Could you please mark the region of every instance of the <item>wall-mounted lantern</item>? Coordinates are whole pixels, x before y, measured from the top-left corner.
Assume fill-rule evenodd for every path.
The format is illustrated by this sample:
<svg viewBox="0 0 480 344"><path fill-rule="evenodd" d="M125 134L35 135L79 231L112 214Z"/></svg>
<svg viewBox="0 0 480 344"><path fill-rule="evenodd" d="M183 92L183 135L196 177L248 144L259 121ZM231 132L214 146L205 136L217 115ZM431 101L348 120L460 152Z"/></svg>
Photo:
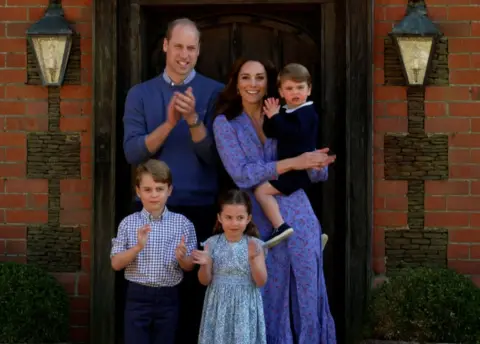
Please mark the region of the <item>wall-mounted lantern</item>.
<svg viewBox="0 0 480 344"><path fill-rule="evenodd" d="M428 18L426 7L424 1L420 1L415 3L410 2L407 8L406 16L393 28L390 34L397 48L401 61L405 78L409 86L423 86L427 78L428 72L430 68L432 57L434 54L436 42L441 33L433 22Z"/></svg>
<svg viewBox="0 0 480 344"><path fill-rule="evenodd" d="M62 85L71 49L73 31L72 31L64 17L64 13L60 4L50 4L43 18L31 26L27 31L27 35L29 43L33 48L37 63L39 68L40 76L43 85L48 86L58 86Z"/></svg>

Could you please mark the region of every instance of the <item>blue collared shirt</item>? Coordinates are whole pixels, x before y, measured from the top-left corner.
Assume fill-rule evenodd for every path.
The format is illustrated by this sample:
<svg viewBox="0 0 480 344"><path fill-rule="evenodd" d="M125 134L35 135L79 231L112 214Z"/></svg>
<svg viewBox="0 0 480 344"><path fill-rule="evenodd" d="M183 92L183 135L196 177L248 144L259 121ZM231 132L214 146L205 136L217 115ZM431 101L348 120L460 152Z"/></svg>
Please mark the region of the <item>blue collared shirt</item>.
<svg viewBox="0 0 480 344"><path fill-rule="evenodd" d="M196 74L196 71L193 69L188 75L181 83L177 84L169 77L165 69L162 76L165 81L172 86L185 85L191 82L194 78Z"/></svg>
<svg viewBox="0 0 480 344"><path fill-rule="evenodd" d="M175 250L181 241L182 235L185 239L185 244L187 248L187 255L190 255L193 250L197 248L197 240L193 224L184 216L170 211L165 207L163 214L157 219L153 219L149 213L144 209L141 211L132 214L123 219L119 225L117 237L112 239L111 257L119 253L134 247L137 243L137 230L147 224L150 224L151 232L149 233L147 242L144 248L130 264L125 267L125 278L130 281L143 285L157 287L170 287L179 284L183 278L183 272L175 256Z"/></svg>

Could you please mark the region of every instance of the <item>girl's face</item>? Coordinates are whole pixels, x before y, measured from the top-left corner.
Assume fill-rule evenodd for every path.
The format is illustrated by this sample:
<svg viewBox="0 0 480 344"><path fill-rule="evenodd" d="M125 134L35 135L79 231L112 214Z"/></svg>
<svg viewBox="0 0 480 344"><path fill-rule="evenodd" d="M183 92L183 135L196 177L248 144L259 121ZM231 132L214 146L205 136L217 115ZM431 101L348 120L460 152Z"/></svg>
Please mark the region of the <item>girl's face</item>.
<svg viewBox="0 0 480 344"><path fill-rule="evenodd" d="M227 236L233 236L237 237L241 236L250 222L252 217L248 214L246 206L241 204L227 204L223 206L221 212L217 216L218 220L221 224L224 231Z"/></svg>
<svg viewBox="0 0 480 344"><path fill-rule="evenodd" d="M238 91L242 99L243 103L257 104L263 102L263 99L266 93L267 85L267 76L265 68L260 62L254 61L247 61L241 68L239 72L237 84Z"/></svg>

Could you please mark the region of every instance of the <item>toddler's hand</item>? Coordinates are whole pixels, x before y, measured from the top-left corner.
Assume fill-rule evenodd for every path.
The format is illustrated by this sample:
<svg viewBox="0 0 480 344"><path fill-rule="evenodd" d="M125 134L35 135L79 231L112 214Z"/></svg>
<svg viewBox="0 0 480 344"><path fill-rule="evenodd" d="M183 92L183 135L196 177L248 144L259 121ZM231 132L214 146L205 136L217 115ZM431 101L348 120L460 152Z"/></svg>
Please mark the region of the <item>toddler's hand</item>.
<svg viewBox="0 0 480 344"><path fill-rule="evenodd" d="M271 118L278 113L280 109L279 100L274 98L269 98L265 100L263 110L268 118Z"/></svg>

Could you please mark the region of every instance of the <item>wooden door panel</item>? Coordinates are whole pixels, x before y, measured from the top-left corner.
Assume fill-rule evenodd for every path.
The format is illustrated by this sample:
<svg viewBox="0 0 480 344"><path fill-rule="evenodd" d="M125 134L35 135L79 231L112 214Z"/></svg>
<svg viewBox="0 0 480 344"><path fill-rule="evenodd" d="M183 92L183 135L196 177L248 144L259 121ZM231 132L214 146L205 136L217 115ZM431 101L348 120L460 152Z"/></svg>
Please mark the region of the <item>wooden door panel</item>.
<svg viewBox="0 0 480 344"><path fill-rule="evenodd" d="M214 79L224 82L228 74L233 60L232 53L230 50L231 45L232 33L231 27L228 25L222 25L217 27L212 26L201 29L201 50L196 69Z"/></svg>
<svg viewBox="0 0 480 344"><path fill-rule="evenodd" d="M273 61L273 48L276 47L275 31L269 27L252 24L244 24L239 26L239 34L241 38L239 44L241 53L246 56L259 57Z"/></svg>

